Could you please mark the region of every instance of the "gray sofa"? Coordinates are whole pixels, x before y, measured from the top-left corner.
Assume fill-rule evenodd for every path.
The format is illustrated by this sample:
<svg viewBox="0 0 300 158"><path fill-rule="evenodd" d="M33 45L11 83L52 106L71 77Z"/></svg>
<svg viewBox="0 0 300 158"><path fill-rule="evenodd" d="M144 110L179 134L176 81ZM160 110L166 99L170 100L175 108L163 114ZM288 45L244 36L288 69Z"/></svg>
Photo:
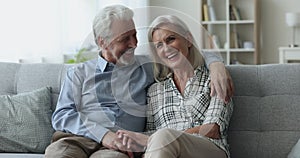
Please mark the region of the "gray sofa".
<svg viewBox="0 0 300 158"><path fill-rule="evenodd" d="M231 121L228 140L230 145L231 158L285 158L291 150L300 137L300 64L286 65L277 65L227 66L235 83L234 112ZM8 94L13 95L27 92L31 92L42 87L52 87L51 98L51 105L50 109L54 110L61 85L66 71L67 65L59 64L27 64L5 63L0 63L0 95L6 95ZM22 152L18 151L8 151L11 153L4 152L6 140L2 136L1 126L0 129L0 157L11 158L36 158L43 157L43 151L41 151L50 141L53 130L47 133L47 139L44 140L44 146L39 146L39 150L35 151L32 147L29 148L23 147ZM40 122L36 122L36 130L40 131ZM4 109L1 101L0 109ZM34 121L28 120L29 121L35 123Z"/></svg>

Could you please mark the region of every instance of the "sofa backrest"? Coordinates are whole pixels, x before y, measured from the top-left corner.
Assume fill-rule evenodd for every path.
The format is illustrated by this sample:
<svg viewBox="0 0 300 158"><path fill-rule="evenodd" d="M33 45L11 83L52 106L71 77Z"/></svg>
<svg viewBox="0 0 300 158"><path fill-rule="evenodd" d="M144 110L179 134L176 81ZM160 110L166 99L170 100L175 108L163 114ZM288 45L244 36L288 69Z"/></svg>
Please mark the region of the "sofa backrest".
<svg viewBox="0 0 300 158"><path fill-rule="evenodd" d="M0 95L9 94L16 94L24 92L28 92L42 87L48 86L52 87L52 109L54 109L56 104L60 89L66 73L66 69L71 65L57 64L45 64L41 63L35 64L28 64L10 63L6 63L0 62Z"/></svg>
<svg viewBox="0 0 300 158"><path fill-rule="evenodd" d="M231 119L229 131L228 141L230 145L230 149L232 158L283 158L287 156L291 149L300 137L300 64L291 64L281 65L276 64L272 65L267 65L237 66L231 65L227 67L233 79L235 87L235 95L233 99L234 103L234 111Z"/></svg>

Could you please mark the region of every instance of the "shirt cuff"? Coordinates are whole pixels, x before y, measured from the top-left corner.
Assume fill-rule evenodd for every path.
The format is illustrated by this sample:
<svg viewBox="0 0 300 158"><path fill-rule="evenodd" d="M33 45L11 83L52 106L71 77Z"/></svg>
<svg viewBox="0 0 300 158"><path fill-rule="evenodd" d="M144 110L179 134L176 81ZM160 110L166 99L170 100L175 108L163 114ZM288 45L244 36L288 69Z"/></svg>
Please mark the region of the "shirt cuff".
<svg viewBox="0 0 300 158"><path fill-rule="evenodd" d="M223 120L221 118L217 117L212 117L214 118L209 118L205 120L204 120L203 124L210 124L217 123L215 124L219 125L220 129L220 131L222 134L225 130L225 124Z"/></svg>
<svg viewBox="0 0 300 158"><path fill-rule="evenodd" d="M206 53L206 51L202 51L203 56L207 67L209 68L209 65L214 62L220 62L224 63L224 61L220 53L218 52L207 51Z"/></svg>
<svg viewBox="0 0 300 158"><path fill-rule="evenodd" d="M104 136L108 131L110 131L109 129L102 127L104 126L97 125L91 128L88 128L87 126L88 133L87 131L86 137L87 137L94 140L95 141L99 143L101 143Z"/></svg>

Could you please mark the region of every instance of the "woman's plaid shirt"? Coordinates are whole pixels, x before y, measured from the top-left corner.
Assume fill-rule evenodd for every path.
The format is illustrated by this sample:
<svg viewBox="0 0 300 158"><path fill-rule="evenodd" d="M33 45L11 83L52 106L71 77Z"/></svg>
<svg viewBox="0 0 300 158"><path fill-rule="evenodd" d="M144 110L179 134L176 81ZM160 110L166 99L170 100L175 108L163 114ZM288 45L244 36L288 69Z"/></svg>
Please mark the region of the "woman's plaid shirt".
<svg viewBox="0 0 300 158"><path fill-rule="evenodd" d="M221 100L216 97L210 97L210 81L209 72L205 66L199 66L194 72L194 76L188 80L184 92L184 97L180 93L173 82L172 75L164 81L154 84L149 88L148 93L147 129L147 131L155 131L162 128L170 128L178 130L183 130L203 124L216 123L220 126L221 139L215 139L207 138L222 149L229 155L227 140L227 131L233 108L232 100L229 104L226 104Z"/></svg>

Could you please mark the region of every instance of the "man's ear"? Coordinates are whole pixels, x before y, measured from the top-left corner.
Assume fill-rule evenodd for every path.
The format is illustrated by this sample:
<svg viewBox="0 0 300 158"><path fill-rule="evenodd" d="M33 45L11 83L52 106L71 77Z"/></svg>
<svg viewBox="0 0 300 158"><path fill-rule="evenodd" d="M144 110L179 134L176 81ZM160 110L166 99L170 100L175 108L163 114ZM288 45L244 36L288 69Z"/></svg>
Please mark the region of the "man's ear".
<svg viewBox="0 0 300 158"><path fill-rule="evenodd" d="M98 46L103 49L106 49L108 45L106 41L107 40L102 39L104 38L98 37Z"/></svg>

